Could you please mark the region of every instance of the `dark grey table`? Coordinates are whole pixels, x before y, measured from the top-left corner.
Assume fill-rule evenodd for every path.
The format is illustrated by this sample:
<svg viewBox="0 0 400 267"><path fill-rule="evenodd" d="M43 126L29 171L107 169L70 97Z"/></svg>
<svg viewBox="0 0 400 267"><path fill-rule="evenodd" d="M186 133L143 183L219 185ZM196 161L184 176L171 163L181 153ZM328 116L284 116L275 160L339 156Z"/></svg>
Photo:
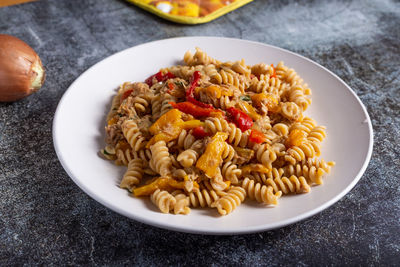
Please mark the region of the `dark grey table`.
<svg viewBox="0 0 400 267"><path fill-rule="evenodd" d="M256 1L210 23L197 26L184 26L165 21L122 1L113 0L63 1L41 1L10 7L0 8L0 32L14 35L28 42L39 54L47 69L47 80L41 91L18 102L0 105L0 265L28 264L81 265L240 265L400 265L400 190L399 186L400 90L400 2L387 0L347 1ZM57 104L67 88L82 72L101 59L126 48L149 41L171 37L202 35L233 37L264 42L291 50L312 59L333 71L351 86L366 106L371 117L374 129L374 150L369 167L355 188L340 201L321 213L301 222L274 231L238 236L204 236L172 232L145 225L126 218L102 206L89 197L72 182L59 163L52 145L52 120Z"/></svg>

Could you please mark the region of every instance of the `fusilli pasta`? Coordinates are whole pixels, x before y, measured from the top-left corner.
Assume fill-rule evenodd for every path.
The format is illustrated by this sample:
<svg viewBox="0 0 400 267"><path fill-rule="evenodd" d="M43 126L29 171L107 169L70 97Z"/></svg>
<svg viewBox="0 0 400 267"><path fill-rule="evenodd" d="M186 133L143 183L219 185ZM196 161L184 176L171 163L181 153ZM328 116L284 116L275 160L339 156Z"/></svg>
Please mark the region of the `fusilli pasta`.
<svg viewBox="0 0 400 267"><path fill-rule="evenodd" d="M106 147L100 150L102 156L118 165L123 165L128 167L119 186L128 189L135 196L149 196L152 202L164 213L189 214L191 208L215 208L220 215L229 214L247 198L266 204L277 205L280 195L310 192L311 186L322 184L322 177L330 172L335 163L320 159L322 141L327 137L326 128L303 114L311 103L311 90L297 72L280 62L276 66L263 63L248 65L242 60L222 62L211 57L198 47L194 54L189 51L183 56L184 65L166 67L142 82L122 84L112 101L106 124Z"/></svg>

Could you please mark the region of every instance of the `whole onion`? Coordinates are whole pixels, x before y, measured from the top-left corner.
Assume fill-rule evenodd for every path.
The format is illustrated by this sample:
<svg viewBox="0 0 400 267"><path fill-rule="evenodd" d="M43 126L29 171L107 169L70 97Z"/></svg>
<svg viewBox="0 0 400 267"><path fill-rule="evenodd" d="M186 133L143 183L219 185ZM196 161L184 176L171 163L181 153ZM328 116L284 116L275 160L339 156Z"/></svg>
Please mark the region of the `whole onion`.
<svg viewBox="0 0 400 267"><path fill-rule="evenodd" d="M0 34L0 102L9 102L21 99L39 90L43 84L45 79L45 72L40 59L36 52L27 44L18 38L4 34Z"/></svg>

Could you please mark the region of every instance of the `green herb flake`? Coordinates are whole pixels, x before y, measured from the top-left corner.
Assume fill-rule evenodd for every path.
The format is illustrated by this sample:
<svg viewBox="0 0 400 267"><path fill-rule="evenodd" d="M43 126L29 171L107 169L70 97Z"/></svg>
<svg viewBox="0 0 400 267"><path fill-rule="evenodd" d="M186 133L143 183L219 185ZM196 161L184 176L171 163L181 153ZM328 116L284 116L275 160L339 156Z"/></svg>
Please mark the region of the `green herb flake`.
<svg viewBox="0 0 400 267"><path fill-rule="evenodd" d="M249 95L244 95L239 97L241 98L240 99L244 101L250 102L251 100L251 99Z"/></svg>
<svg viewBox="0 0 400 267"><path fill-rule="evenodd" d="M174 83L176 86L185 87L184 83L181 81L175 81Z"/></svg>

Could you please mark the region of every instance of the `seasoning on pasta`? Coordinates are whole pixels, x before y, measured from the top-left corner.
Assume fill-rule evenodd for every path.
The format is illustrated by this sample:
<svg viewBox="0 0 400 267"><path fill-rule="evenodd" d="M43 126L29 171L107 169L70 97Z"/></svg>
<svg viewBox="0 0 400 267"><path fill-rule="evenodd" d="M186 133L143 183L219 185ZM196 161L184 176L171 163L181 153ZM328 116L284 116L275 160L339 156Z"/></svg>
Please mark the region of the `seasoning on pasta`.
<svg viewBox="0 0 400 267"><path fill-rule="evenodd" d="M247 199L256 201L264 205L277 205L280 197L287 194L309 193L313 185L322 185L324 175L330 172L334 162L327 162L320 157L321 144L326 136L326 128L303 114L311 103L311 90L295 71L280 62L275 66L261 63L250 66L243 60L232 62L222 62L211 57L197 47L195 53L186 52L183 58L185 64L163 68L143 82L123 83L114 97L107 117L106 134L106 147L100 151L106 159L114 161L118 165L127 165L127 171L121 179L120 187L128 189L136 197L147 196L162 213L189 214L191 208L213 208L222 215L229 214Z"/></svg>

